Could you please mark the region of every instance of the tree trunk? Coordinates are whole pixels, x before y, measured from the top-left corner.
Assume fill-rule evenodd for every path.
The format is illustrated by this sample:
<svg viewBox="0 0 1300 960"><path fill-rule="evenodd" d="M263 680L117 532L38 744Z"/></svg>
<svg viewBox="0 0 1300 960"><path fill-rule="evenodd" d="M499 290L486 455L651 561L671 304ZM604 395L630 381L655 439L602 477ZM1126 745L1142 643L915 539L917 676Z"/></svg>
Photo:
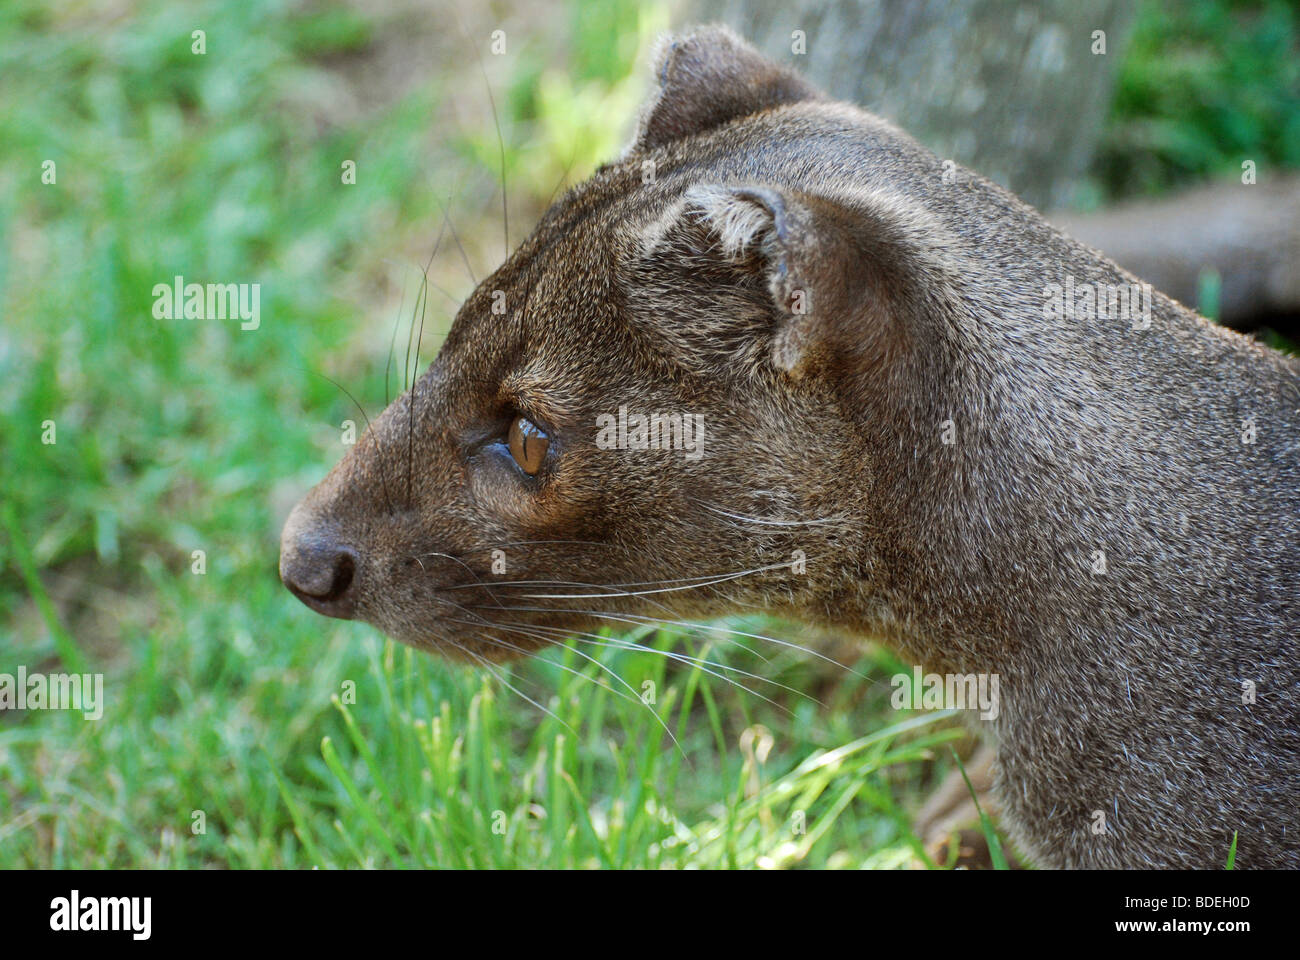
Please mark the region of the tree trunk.
<svg viewBox="0 0 1300 960"><path fill-rule="evenodd" d="M1068 204L1077 178L1092 156L1134 12L1132 0L1055 0L1023 5L990 0L726 0L716 3L688 0L683 14L698 22L724 21L777 61L790 63L837 98L851 101L895 122L940 156L950 158L1006 186L1031 203L1044 209ZM1094 54L1094 31L1105 31L1105 55ZM798 53L801 30L806 52Z"/></svg>
<svg viewBox="0 0 1300 960"><path fill-rule="evenodd" d="M1135 201L1090 214L1055 213L1050 219L1071 236L1094 247L1160 291L1231 326L1250 329L1272 318L1291 318L1300 313L1300 177L1283 177L1272 182L1247 185L1235 180L1206 185L1158 199Z"/></svg>

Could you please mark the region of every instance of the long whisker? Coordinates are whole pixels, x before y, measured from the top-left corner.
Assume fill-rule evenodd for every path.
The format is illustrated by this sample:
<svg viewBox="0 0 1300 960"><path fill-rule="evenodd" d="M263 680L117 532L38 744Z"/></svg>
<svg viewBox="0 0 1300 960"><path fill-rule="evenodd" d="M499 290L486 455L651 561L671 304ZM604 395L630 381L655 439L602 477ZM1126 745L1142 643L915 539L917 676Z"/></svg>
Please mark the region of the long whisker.
<svg viewBox="0 0 1300 960"><path fill-rule="evenodd" d="M813 649L793 642L767 636L736 630L716 624L702 624L674 619L667 620L640 614L619 614L603 611L560 608L515 606L511 605L507 610L522 612L535 612L589 616L607 621L638 626L654 625L687 627L703 631L720 631L730 635L769 642L801 653L823 661L849 673L874 686L880 683L827 655ZM759 651L750 651L766 661Z"/></svg>
<svg viewBox="0 0 1300 960"><path fill-rule="evenodd" d="M601 584L573 581L542 580L538 581L494 581L491 587L538 586L584 587L594 589L604 589ZM472 584L468 583L450 584L439 588L440 595L456 590L481 587L485 589L490 589L486 583L480 582ZM574 595L580 598L622 597L624 594L591 593ZM648 602L668 614L673 614L672 609L658 599L650 598ZM417 561L424 556L435 556L439 554L424 554L416 557ZM501 606L499 599L492 593L493 601ZM520 595L524 599L536 598L531 595Z"/></svg>
<svg viewBox="0 0 1300 960"><path fill-rule="evenodd" d="M301 369L305 372L313 373L337 387L341 391L350 399L362 416L366 424L365 436L370 437L372 444L377 445L377 440L371 428L371 422L364 409L352 393L341 384L324 374L305 367ZM383 465L383 457L377 457L380 464L381 481L389 514L395 513L386 480L386 470Z"/></svg>
<svg viewBox="0 0 1300 960"><path fill-rule="evenodd" d="M684 586L663 587L640 591L617 591L606 593L582 594L522 594L523 599L582 599L594 597L628 597L681 591L714 585L758 573L779 569L787 569L790 563L780 563L719 576L699 582L688 583ZM683 580L668 580L660 582L669 583L684 582L688 580L695 580L700 578L683 578Z"/></svg>
<svg viewBox="0 0 1300 960"><path fill-rule="evenodd" d="M503 134L493 92L479 48L470 38L458 9L454 9L459 28L467 44L474 52L478 63L490 104L499 146L503 223L504 247L503 260L510 256L510 248L508 210L508 197L506 177L506 164Z"/></svg>
<svg viewBox="0 0 1300 960"><path fill-rule="evenodd" d="M572 540L568 539L556 540L530 540L499 543L498 547L526 546L541 545L564 544L592 546L621 550L627 552L626 548L619 544L614 543L583 540Z"/></svg>
<svg viewBox="0 0 1300 960"><path fill-rule="evenodd" d="M706 631L719 630L735 636L764 641L800 652L833 665L870 683L876 683L871 678L827 655L808 647L793 642L758 634L741 631L715 624L702 624L679 620L666 620L639 614L624 614L634 621L671 626L678 625Z"/></svg>
<svg viewBox="0 0 1300 960"><path fill-rule="evenodd" d="M431 552L414 556L418 563L425 557L440 557L451 560L459 564L475 579L477 585L487 591L497 605L501 606L500 601L492 591L492 587L481 580L471 567L460 558L450 554L437 552ZM463 609L460 604L453 604ZM424 564L421 562L422 570ZM455 603L449 600L446 602Z"/></svg>
<svg viewBox="0 0 1300 960"><path fill-rule="evenodd" d="M530 630L543 631L553 637L562 640L572 638L577 639L581 638L607 645L610 638L589 632L539 624L528 624ZM760 681L782 686L777 682L728 664L716 663L705 658L697 658L689 654L674 652L672 658L695 664L710 665L716 666L720 669L729 670ZM490 624L494 628L505 626L514 627L518 625L512 621L495 621ZM643 647L646 651L668 657L669 654L651 647ZM757 652L750 650L764 662L771 662ZM625 638L619 638L620 642L636 643ZM506 608L507 611L522 608ZM727 640L728 643L737 644L732 640Z"/></svg>
<svg viewBox="0 0 1300 960"><path fill-rule="evenodd" d="M546 208L550 208L563 185L567 182L569 175L576 160L577 147L575 146L559 180L553 189L547 201Z"/></svg>
<svg viewBox="0 0 1300 960"><path fill-rule="evenodd" d="M792 715L791 711L783 705L725 674L709 668L706 663L724 669L730 669L754 679L774 684L822 706L815 698L774 681L735 668L672 651L661 651L632 642L624 642L613 639L592 640L588 637L574 636L575 641L600 646L611 646L617 648L659 654L665 658L689 665L714 678L732 685L748 694L766 702L783 713Z"/></svg>
<svg viewBox="0 0 1300 960"><path fill-rule="evenodd" d="M440 248L448 221L444 218L431 253L422 270L422 280L417 296L419 319L418 335L415 342L415 362L412 368L410 363L411 345L411 334L415 327L415 314L413 310L411 327L412 331L408 331L408 341L406 355L404 362L404 384L409 378L410 386L410 395L408 399L408 467L407 500L408 508L411 503L411 494L413 482L413 434L416 397L415 392L419 368L419 359L425 321L428 306L429 272Z"/></svg>
<svg viewBox="0 0 1300 960"><path fill-rule="evenodd" d="M631 695L622 693L609 687L604 688L615 695L627 700L639 703L647 709L663 729L680 755L690 763L689 757L682 750L678 741L662 717L637 696L634 688L611 668L597 659L575 648L569 648L573 653L594 664L629 690ZM522 654L527 653L522 648L494 636L482 634L480 638ZM515 627L502 625L509 631L532 637L547 642L545 635L534 633ZM596 681L585 674L566 665L556 663L554 665L582 679ZM521 696L550 715L572 732L571 728L553 713L515 690ZM502 682L510 686L501 676L492 673ZM482 658L474 657L486 667L486 663ZM460 649L469 652L463 645L456 643ZM467 621L455 621L463 624L472 625Z"/></svg>
<svg viewBox="0 0 1300 960"><path fill-rule="evenodd" d="M846 518L838 517L833 517L803 520L783 520L751 517L717 508L703 501L696 500L701 506L713 513L750 524L764 526L789 527L810 526L827 524L844 523Z"/></svg>
<svg viewBox="0 0 1300 960"><path fill-rule="evenodd" d="M708 667L729 671L753 680L769 684L822 705L820 701L800 691L779 682L728 664L723 664L674 651L664 651L642 645L632 641L608 638L582 631L572 631L561 628L532 624L529 629L545 632L561 639L574 639L600 646L612 646L624 649L637 649L698 668L721 681L729 683L750 694L766 701L784 711L784 707L741 683ZM492 624L494 628L502 627L499 621ZM616 617L600 617L616 621Z"/></svg>
<svg viewBox="0 0 1300 960"><path fill-rule="evenodd" d="M688 589L707 586L758 573L788 568L789 562L722 574L708 574L682 578L669 578L660 580L594 584L573 581L541 580L496 581L495 586L588 586L598 589L615 591L610 593L578 595L574 598L609 596L633 596L659 592L670 592L666 590L626 591L613 590L622 587L656 587L667 584L686 584L686 586L674 589ZM562 599L567 597L550 597L542 595L521 595L526 599L538 599L545 598ZM464 589L468 584L449 585L445 589Z"/></svg>
<svg viewBox="0 0 1300 960"><path fill-rule="evenodd" d="M606 686L610 692L626 700L639 703L647 709L667 734L674 746L689 763L689 759L682 750L676 738L663 718L638 696L634 687L607 665L583 651L569 646L570 651L595 665L627 689L630 694L625 694ZM549 643L553 642L545 634L516 626L499 623L493 625L493 629L502 629ZM547 661L583 679L591 679L584 674L565 665ZM509 645L520 652L525 652L514 645ZM454 621L469 625L467 621Z"/></svg>
<svg viewBox="0 0 1300 960"><path fill-rule="evenodd" d="M408 333L408 342L405 364L410 373L411 381L408 398L408 459L407 506L411 506L411 493L413 482L413 437L416 396L415 370L410 370L411 337ZM428 277L426 268L417 299L419 315L419 335L421 340L428 301ZM416 368L418 369L419 345L417 341L416 350ZM414 314L411 325L413 332L415 325Z"/></svg>
<svg viewBox="0 0 1300 960"><path fill-rule="evenodd" d="M485 670L511 691L555 720L576 737L576 734L570 726L556 714L523 693L502 676L500 672L494 670L490 662L473 651L458 643L455 645L479 663Z"/></svg>
<svg viewBox="0 0 1300 960"><path fill-rule="evenodd" d="M530 652L519 646L486 634L479 634L478 638L510 650L523 656L527 656ZM479 627L487 625L495 629L503 627L509 632L514 632L527 635L522 631L500 624L481 624L454 618L445 618L450 622ZM598 682L579 671L566 665L554 662L553 665L577 677ZM548 639L539 635L534 635L533 638L549 643ZM611 693L621 697L626 695L607 687Z"/></svg>
<svg viewBox="0 0 1300 960"><path fill-rule="evenodd" d="M719 670L726 670L760 682L767 683L820 704L818 700L780 682L740 668L673 651L664 651L624 639L614 640L584 631L574 631L538 624L529 624L526 628L516 623L490 620L467 608L454 604L476 620L469 621L453 617L444 617L447 621L475 627L487 626L493 629L505 629L548 642L573 638L601 646L611 646L623 649L636 649L700 668L704 672L769 702L780 709L784 708L748 687L725 675L707 668L715 667ZM616 622L619 618L605 617ZM509 610L526 608L505 608ZM582 654L574 648L575 653Z"/></svg>
<svg viewBox="0 0 1300 960"><path fill-rule="evenodd" d="M443 204L441 200L438 200L439 205L446 220L453 239L459 251L463 263L470 277L472 284L477 288L478 282L469 261L462 243L454 226L454 222L450 218L447 206Z"/></svg>
<svg viewBox="0 0 1300 960"><path fill-rule="evenodd" d="M422 270L422 281L424 288L424 300L427 307L427 292L429 287L433 286L455 303L455 299L447 292L429 278L429 272L440 249L448 222L444 220L440 227L434 246ZM419 332L417 333L415 362L412 374L412 384L417 381L420 364L419 358L421 348L425 314L422 308ZM448 194L448 203L452 195Z"/></svg>
<svg viewBox="0 0 1300 960"><path fill-rule="evenodd" d="M536 626L564 639L570 638L593 645L645 652L701 668L714 667L758 682L767 684L823 706L819 700L804 692L775 680L730 664L723 663L675 651L665 651L621 637L605 637L587 632ZM750 688L724 675L705 671L756 696L761 696Z"/></svg>
<svg viewBox="0 0 1300 960"><path fill-rule="evenodd" d="M717 632L756 639L768 639L759 636L712 626L689 623L675 619L668 619L628 614L623 616L610 612L601 613L543 607L525 607L513 605L503 608L507 611L532 612L549 612L579 614L585 613L611 622L640 627L691 627L702 631ZM726 643L744 650L766 664L771 662L771 658L729 636L720 638Z"/></svg>
<svg viewBox="0 0 1300 960"><path fill-rule="evenodd" d="M385 369L385 409L390 404L390 376L392 363L394 358L396 335L404 308L405 287L403 286L398 312L394 322L393 330L390 340L390 349L388 353Z"/></svg>

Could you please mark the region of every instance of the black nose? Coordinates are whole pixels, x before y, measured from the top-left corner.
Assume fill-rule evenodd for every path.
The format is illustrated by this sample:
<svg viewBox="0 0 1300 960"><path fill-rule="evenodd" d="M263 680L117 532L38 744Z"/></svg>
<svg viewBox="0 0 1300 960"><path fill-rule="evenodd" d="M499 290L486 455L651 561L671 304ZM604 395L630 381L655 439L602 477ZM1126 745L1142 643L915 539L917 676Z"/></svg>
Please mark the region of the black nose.
<svg viewBox="0 0 1300 960"><path fill-rule="evenodd" d="M352 619L355 607L356 553L350 548L337 542L328 535L313 531L300 534L281 546L280 573L282 581L289 590L310 608L325 615L342 619Z"/></svg>

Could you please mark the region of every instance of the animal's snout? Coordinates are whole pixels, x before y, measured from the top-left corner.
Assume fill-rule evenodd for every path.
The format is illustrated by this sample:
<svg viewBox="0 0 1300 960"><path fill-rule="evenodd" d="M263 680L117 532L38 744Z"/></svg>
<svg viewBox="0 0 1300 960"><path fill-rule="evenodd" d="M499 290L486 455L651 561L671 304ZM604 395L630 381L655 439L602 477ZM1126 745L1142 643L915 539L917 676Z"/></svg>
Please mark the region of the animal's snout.
<svg viewBox="0 0 1300 960"><path fill-rule="evenodd" d="M341 541L329 526L313 523L300 506L293 512L282 533L279 570L282 581L289 590L311 609L328 616L344 619L353 618L355 606L355 587L358 557L354 549Z"/></svg>

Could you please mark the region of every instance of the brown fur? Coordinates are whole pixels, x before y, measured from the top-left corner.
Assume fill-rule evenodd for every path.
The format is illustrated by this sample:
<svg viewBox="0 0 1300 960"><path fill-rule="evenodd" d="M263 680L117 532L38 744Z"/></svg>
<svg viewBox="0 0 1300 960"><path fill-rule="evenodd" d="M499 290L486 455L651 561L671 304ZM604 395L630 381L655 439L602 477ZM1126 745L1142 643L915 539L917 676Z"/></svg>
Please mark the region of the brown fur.
<svg viewBox="0 0 1300 960"><path fill-rule="evenodd" d="M887 122L828 100L718 27L666 44L657 61L658 87L628 152L553 205L530 238L465 303L437 360L294 512L284 531L281 574L314 609L367 620L406 643L472 659L503 660L608 621L578 611L695 619L752 606L881 639L929 671L997 673L1001 679L997 787L1006 825L1028 861L1043 866L1221 867L1235 830L1241 866L1300 866L1300 603L1300 375L1291 361L1156 294L1150 329L1133 331L1128 320L1044 319L1045 283L1134 281L1103 256L1063 236L1004 189L938 159ZM598 450L594 418L626 404L631 411L703 414L706 452ZM496 443L517 411L552 433L552 455L537 478L525 477ZM356 568L345 589L332 596L330 566L342 549ZM601 585L671 581L681 589L631 596ZM491 575L491 550L504 550L509 574ZM691 580L745 570L761 571L695 587ZM492 290L505 291L507 315L490 312ZM784 566L798 549L808 556L804 575ZM1258 430L1255 444L1240 442L1247 417ZM1095 550L1105 551L1107 573L1092 572ZM1244 680L1255 681L1257 702L1243 703Z"/></svg>

